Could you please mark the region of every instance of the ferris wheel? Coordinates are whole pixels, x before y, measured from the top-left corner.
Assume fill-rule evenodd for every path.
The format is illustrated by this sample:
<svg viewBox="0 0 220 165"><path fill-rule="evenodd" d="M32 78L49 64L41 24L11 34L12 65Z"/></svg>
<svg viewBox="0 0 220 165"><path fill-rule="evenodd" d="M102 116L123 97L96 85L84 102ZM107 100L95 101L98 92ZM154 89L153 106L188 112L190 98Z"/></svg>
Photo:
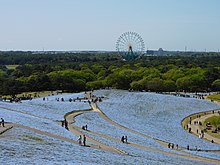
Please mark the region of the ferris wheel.
<svg viewBox="0 0 220 165"><path fill-rule="evenodd" d="M135 32L125 32L119 37L116 43L116 49L120 55L126 58L127 59L133 59L144 54L145 48L144 42L140 35Z"/></svg>

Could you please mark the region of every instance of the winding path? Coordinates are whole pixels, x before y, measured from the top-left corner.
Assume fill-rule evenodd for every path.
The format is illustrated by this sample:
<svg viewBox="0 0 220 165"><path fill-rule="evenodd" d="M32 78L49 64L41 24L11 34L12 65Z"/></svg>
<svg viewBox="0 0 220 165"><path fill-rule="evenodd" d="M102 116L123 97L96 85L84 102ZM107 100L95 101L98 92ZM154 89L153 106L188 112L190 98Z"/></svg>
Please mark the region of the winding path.
<svg viewBox="0 0 220 165"><path fill-rule="evenodd" d="M70 125L71 123L71 125L68 126L70 131L76 135L78 135L76 136L82 135L86 133L83 133L81 128L77 126L73 125L72 124L73 122L74 124L75 120L74 118L79 115L83 113L86 113L94 111L92 109L90 110L82 110L74 111L70 112L65 115L65 118ZM121 154L129 154L124 151L118 149L114 147L106 145L92 138L87 135L86 134L87 140L91 143L92 143L97 146L98 146L98 149L107 150L105 151L115 152Z"/></svg>

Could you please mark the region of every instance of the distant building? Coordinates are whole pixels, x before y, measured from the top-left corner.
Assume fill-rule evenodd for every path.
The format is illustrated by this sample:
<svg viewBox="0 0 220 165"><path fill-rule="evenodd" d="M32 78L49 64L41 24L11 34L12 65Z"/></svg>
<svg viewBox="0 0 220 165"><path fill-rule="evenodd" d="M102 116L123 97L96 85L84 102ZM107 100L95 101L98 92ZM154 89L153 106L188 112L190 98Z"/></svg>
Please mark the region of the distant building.
<svg viewBox="0 0 220 165"><path fill-rule="evenodd" d="M160 56L163 56L164 54L164 52L162 48L160 48L159 47L158 52L157 54Z"/></svg>
<svg viewBox="0 0 220 165"><path fill-rule="evenodd" d="M149 55L154 55L154 51L152 50L147 50L146 54Z"/></svg>
<svg viewBox="0 0 220 165"><path fill-rule="evenodd" d="M161 48L157 49L159 50L148 50L146 51L146 55L150 55L151 57L151 55L158 56L162 56L166 54L166 52Z"/></svg>

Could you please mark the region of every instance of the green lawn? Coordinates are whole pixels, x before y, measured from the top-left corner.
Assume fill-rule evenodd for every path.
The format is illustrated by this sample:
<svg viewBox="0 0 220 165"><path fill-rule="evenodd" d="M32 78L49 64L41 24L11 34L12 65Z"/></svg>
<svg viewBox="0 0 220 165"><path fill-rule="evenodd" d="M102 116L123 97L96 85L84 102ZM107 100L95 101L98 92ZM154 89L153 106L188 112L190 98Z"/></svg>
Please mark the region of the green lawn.
<svg viewBox="0 0 220 165"><path fill-rule="evenodd" d="M206 119L205 122L205 123L209 123L207 122L212 123L210 124L216 127L216 128L220 126L220 116L213 116L211 117Z"/></svg>
<svg viewBox="0 0 220 165"><path fill-rule="evenodd" d="M45 97L49 95L52 95L52 93L55 94L57 93L54 91L42 91L40 92L24 92L20 94L17 94L16 97L29 96L31 95L33 98L36 94L38 96L39 95L41 97ZM12 97L9 95L0 96L3 98L7 98L8 99Z"/></svg>
<svg viewBox="0 0 220 165"><path fill-rule="evenodd" d="M211 95L207 97L208 99L213 100L220 101L220 94L213 94L215 95Z"/></svg>
<svg viewBox="0 0 220 165"><path fill-rule="evenodd" d="M212 125L212 129L211 130L207 130L207 132L206 133L216 138L219 138L220 140L220 134L219 130L217 133L211 132L213 131L217 128L220 127L220 116L213 116L211 117L206 119L203 124L203 125L198 127L202 130L206 128L206 123L208 122ZM196 118L198 114L199 115L204 116L204 112L202 112L200 113L191 115L191 116L189 116L182 120L182 125L183 127L187 125L189 122L189 118L191 117L192 120ZM212 111L208 112L205 113L207 114L212 114Z"/></svg>
<svg viewBox="0 0 220 165"><path fill-rule="evenodd" d="M16 69L16 67L20 66L18 65L6 65L7 69Z"/></svg>
<svg viewBox="0 0 220 165"><path fill-rule="evenodd" d="M26 138L37 141L41 141L42 143L43 139L41 138L31 136L25 135Z"/></svg>
<svg viewBox="0 0 220 165"><path fill-rule="evenodd" d="M205 120L205 125L207 122L212 123L210 124L214 127L212 129L207 131L208 134L216 138L220 138L220 135L219 130L217 133L211 132L214 130L218 128L219 126L220 128L220 116L215 116L208 118Z"/></svg>

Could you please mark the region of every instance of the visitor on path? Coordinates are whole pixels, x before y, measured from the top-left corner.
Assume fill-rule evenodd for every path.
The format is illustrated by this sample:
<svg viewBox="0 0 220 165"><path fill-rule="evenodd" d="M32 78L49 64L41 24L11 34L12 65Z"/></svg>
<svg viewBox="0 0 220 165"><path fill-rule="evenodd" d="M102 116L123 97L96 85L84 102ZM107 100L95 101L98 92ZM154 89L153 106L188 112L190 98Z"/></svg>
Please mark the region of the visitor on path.
<svg viewBox="0 0 220 165"><path fill-rule="evenodd" d="M121 141L124 143L125 138L126 137L122 136Z"/></svg>
<svg viewBox="0 0 220 165"><path fill-rule="evenodd" d="M168 142L168 148L172 147L171 146L170 142L169 144Z"/></svg>
<svg viewBox="0 0 220 165"><path fill-rule="evenodd" d="M125 139L125 143L127 143L127 136L125 136L124 141Z"/></svg>
<svg viewBox="0 0 220 165"><path fill-rule="evenodd" d="M86 146L86 137L87 136L83 135L83 145Z"/></svg>
<svg viewBox="0 0 220 165"><path fill-rule="evenodd" d="M178 151L178 144L176 144L176 148Z"/></svg>
<svg viewBox="0 0 220 165"><path fill-rule="evenodd" d="M191 133L191 128L189 128L188 132Z"/></svg>
<svg viewBox="0 0 220 165"><path fill-rule="evenodd" d="M82 145L82 136L80 135L78 139L79 145Z"/></svg>
<svg viewBox="0 0 220 165"><path fill-rule="evenodd" d="M61 121L61 126L64 127L64 120Z"/></svg>
<svg viewBox="0 0 220 165"><path fill-rule="evenodd" d="M174 144L171 144L172 149L174 149Z"/></svg>
<svg viewBox="0 0 220 165"><path fill-rule="evenodd" d="M68 130L69 130L68 125L68 123L66 119L64 121L65 128Z"/></svg>
<svg viewBox="0 0 220 165"><path fill-rule="evenodd" d="M82 127L83 130L87 130L87 125L83 126Z"/></svg>
<svg viewBox="0 0 220 165"><path fill-rule="evenodd" d="M5 119L1 118L1 123L0 126L1 124L4 128L5 127L4 124L4 120Z"/></svg>
<svg viewBox="0 0 220 165"><path fill-rule="evenodd" d="M187 150L189 150L189 145L187 145Z"/></svg>

